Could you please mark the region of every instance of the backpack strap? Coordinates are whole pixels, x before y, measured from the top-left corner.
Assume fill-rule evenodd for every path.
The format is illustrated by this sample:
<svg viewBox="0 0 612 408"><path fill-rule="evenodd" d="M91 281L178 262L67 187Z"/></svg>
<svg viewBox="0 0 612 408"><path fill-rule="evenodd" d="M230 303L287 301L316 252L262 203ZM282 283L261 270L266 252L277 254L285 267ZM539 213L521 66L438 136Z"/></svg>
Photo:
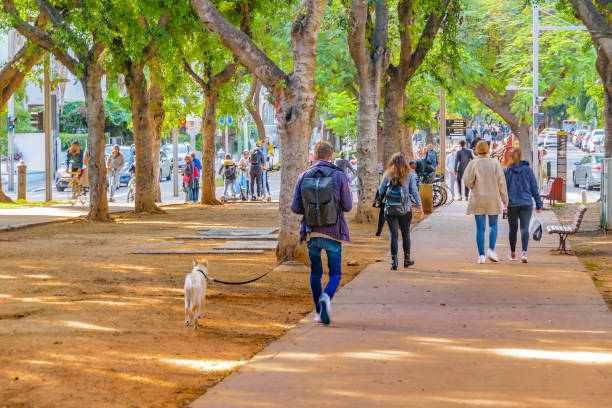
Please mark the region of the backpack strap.
<svg viewBox="0 0 612 408"><path fill-rule="evenodd" d="M305 174L309 177L313 177L315 174L320 173L325 177L330 177L336 170L337 169L329 168L325 169L319 168L315 168L308 170L309 171Z"/></svg>

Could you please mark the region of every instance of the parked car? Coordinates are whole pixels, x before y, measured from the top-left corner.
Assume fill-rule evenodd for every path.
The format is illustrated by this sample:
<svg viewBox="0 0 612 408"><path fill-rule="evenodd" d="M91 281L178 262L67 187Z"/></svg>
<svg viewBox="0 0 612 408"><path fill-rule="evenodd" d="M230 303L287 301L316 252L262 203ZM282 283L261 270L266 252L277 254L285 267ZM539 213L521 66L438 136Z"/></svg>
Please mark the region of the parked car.
<svg viewBox="0 0 612 408"><path fill-rule="evenodd" d="M186 165L184 161L184 157L189 154L191 154L191 148L190 144L186 143L179 143L178 146L178 166L179 170L185 169ZM172 170L173 164L173 144L167 144L162 146L162 150L164 151L170 162L170 167Z"/></svg>
<svg viewBox="0 0 612 408"><path fill-rule="evenodd" d="M160 149L159 166L159 175L160 181L165 179L166 180L170 180L172 175L172 171L171 160L163 149Z"/></svg>
<svg viewBox="0 0 612 408"><path fill-rule="evenodd" d="M595 129L587 134L583 139L580 147L581 149L582 150L586 152L590 141L594 135L597 129Z"/></svg>
<svg viewBox="0 0 612 408"><path fill-rule="evenodd" d="M596 147L602 143L605 139L605 133L603 129L598 129L594 130L593 135L588 144L587 149L586 148L587 153L593 153L596 151Z"/></svg>
<svg viewBox="0 0 612 408"><path fill-rule="evenodd" d="M580 187L582 184L587 190L591 190L596 187L600 188L601 182L601 162L603 158L603 154L591 154L586 156L579 162L575 163L575 169L573 173L573 181L574 187Z"/></svg>

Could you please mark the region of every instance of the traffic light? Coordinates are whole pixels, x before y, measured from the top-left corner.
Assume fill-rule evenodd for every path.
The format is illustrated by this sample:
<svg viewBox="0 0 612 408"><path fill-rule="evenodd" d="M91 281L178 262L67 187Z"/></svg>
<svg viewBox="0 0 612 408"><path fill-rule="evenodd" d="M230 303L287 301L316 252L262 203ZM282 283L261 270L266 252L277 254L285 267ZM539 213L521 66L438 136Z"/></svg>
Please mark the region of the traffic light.
<svg viewBox="0 0 612 408"><path fill-rule="evenodd" d="M15 126L16 118L12 117L10 117L8 123L8 130L9 132L13 132L15 128Z"/></svg>
<svg viewBox="0 0 612 408"><path fill-rule="evenodd" d="M186 120L185 118L181 118L180 120L179 118L179 133L184 134L186 134Z"/></svg>
<svg viewBox="0 0 612 408"><path fill-rule="evenodd" d="M180 127L185 127L186 123L186 119L185 118L181 118L179 121Z"/></svg>

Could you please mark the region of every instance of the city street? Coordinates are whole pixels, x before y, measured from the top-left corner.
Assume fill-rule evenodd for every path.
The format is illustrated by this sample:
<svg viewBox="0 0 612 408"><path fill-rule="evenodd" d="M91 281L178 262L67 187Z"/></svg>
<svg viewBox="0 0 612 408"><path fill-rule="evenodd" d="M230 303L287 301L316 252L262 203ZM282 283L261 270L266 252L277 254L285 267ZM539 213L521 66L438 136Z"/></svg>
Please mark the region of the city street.
<svg viewBox="0 0 612 408"><path fill-rule="evenodd" d="M567 164L566 197L568 203L577 203L582 201L581 192L585 188L581 187L574 187L572 176L575 169L575 163L580 161L588 154L575 147L568 139L567 148ZM553 177L556 177L557 170L556 165L556 158L557 156L555 148L548 148L546 156L544 158L544 168L546 168L548 162L551 162L551 173ZM591 191L587 191L587 201L591 203L597 201L600 197L600 193L599 188Z"/></svg>
<svg viewBox="0 0 612 408"><path fill-rule="evenodd" d="M45 201L45 187L44 176L40 174L29 176L27 187L27 194L26 199L29 201ZM164 180L161 182L162 198L162 204L172 204L185 202L185 197L182 191L182 183L179 183L179 193L178 197L174 197L173 190L173 180ZM273 172L269 174L269 182L273 200L278 200L280 191L280 172ZM127 185L122 185L117 191L115 195L115 202L108 204L112 206L127 206ZM53 201L72 201L72 193L68 191L59 192L53 183L52 194ZM17 199L17 191L9 192L7 178L3 176L3 185L5 193L13 199ZM223 186L217 186L217 198L223 194Z"/></svg>

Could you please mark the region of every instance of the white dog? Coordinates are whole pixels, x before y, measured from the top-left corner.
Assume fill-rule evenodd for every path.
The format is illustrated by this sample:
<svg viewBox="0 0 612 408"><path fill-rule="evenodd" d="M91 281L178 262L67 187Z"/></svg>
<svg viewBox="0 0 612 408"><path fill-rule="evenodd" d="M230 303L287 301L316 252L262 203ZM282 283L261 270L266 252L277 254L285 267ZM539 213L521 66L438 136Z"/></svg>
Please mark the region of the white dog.
<svg viewBox="0 0 612 408"><path fill-rule="evenodd" d="M193 271L187 275L185 279L184 290L185 301L186 325L189 326L190 322L194 321L194 329L199 328L199 323L198 319L204 314L207 283L207 279L209 279L208 272L209 265L207 260L203 260L197 263L195 259L193 259Z"/></svg>

